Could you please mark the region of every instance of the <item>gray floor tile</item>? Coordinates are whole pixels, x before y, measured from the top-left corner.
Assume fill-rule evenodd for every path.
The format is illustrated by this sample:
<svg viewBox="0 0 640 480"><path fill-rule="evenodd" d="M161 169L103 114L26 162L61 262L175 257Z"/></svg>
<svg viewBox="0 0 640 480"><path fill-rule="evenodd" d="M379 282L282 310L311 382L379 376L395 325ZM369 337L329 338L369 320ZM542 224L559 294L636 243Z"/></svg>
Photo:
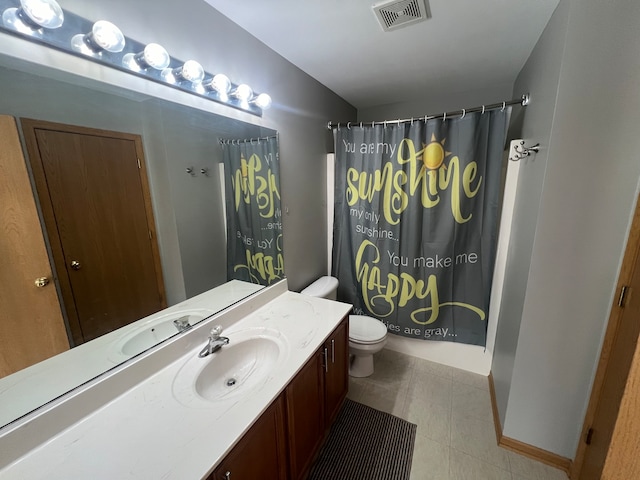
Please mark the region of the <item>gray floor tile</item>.
<svg viewBox="0 0 640 480"><path fill-rule="evenodd" d="M415 358L393 351L384 349L374 356L374 372L371 376L366 378L368 382L389 388L393 387L398 388L408 388L413 371Z"/></svg>
<svg viewBox="0 0 640 480"><path fill-rule="evenodd" d="M452 371L452 379L457 382L462 383L479 388L486 390L489 390L489 386L488 377L459 369L453 368Z"/></svg>
<svg viewBox="0 0 640 480"><path fill-rule="evenodd" d="M452 418L455 419L469 416L481 419L487 421L492 421L493 415L489 391L481 389L465 384L453 381L452 386Z"/></svg>
<svg viewBox="0 0 640 480"><path fill-rule="evenodd" d="M429 403L424 400L417 397L408 396L406 402L406 420L417 425L418 434L445 445L450 445L450 407Z"/></svg>
<svg viewBox="0 0 640 480"><path fill-rule="evenodd" d="M441 406L450 407L452 396L452 380L448 378L421 371L414 371L411 381L408 387L408 395L412 397L418 398L430 404L436 404Z"/></svg>
<svg viewBox="0 0 640 480"><path fill-rule="evenodd" d="M406 418L405 411L406 393L406 389L388 388L382 387L375 384L369 384L364 387L361 393L359 402L378 410L383 411L402 418Z"/></svg>
<svg viewBox="0 0 640 480"><path fill-rule="evenodd" d="M361 402L362 394L367 384L351 377L349 379L349 387L347 397L356 402Z"/></svg>
<svg viewBox="0 0 640 480"><path fill-rule="evenodd" d="M512 472L514 476L517 476L527 480L567 480L568 478L567 474L563 471L513 452L509 452L509 459Z"/></svg>
<svg viewBox="0 0 640 480"><path fill-rule="evenodd" d="M418 434L415 441L410 480L449 480L449 446L440 443Z"/></svg>
<svg viewBox="0 0 640 480"><path fill-rule="evenodd" d="M493 423L491 419L483 420L472 417L463 417L461 418L452 418L451 427L451 446L457 450L472 456L478 459L496 466L504 470L510 471L510 467L508 455L508 451L498 446L495 434Z"/></svg>
<svg viewBox="0 0 640 480"><path fill-rule="evenodd" d="M389 350L384 349L374 357L375 370L371 378L349 378L349 398L405 419L418 425L410 480L567 480L566 473L497 446L487 377L468 372Z"/></svg>
<svg viewBox="0 0 640 480"><path fill-rule="evenodd" d="M449 459L450 465L450 480L511 480L511 475L509 471L483 461L450 447L450 455Z"/></svg>
<svg viewBox="0 0 640 480"><path fill-rule="evenodd" d="M454 368L449 366L426 360L417 358L414 362L414 373L418 372L427 373L440 376L446 378L452 378Z"/></svg>

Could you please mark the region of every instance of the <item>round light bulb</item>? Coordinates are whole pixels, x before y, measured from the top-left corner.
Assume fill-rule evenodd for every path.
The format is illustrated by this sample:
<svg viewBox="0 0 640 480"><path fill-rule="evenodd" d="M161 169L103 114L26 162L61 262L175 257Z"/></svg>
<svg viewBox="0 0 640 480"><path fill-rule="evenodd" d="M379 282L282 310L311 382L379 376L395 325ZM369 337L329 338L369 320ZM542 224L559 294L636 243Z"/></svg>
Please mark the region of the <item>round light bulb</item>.
<svg viewBox="0 0 640 480"><path fill-rule="evenodd" d="M266 93L262 93L257 96L253 102L257 106L263 110L267 109L271 106L272 102L272 101L271 97L267 94Z"/></svg>
<svg viewBox="0 0 640 480"><path fill-rule="evenodd" d="M104 50L113 53L121 52L124 48L125 44L125 39L123 34L117 26L107 21L101 20L94 23L91 34L92 35L91 39L98 46Z"/></svg>
<svg viewBox="0 0 640 480"><path fill-rule="evenodd" d="M205 74L203 67L197 62L193 60L189 60L184 63L181 69L181 76L186 80L192 83L197 84L201 83L204 78Z"/></svg>
<svg viewBox="0 0 640 480"><path fill-rule="evenodd" d="M170 57L168 53L165 48L160 45L156 43L149 43L145 48L142 54L143 61L149 66L157 70L162 70L169 66L170 61Z"/></svg>
<svg viewBox="0 0 640 480"><path fill-rule="evenodd" d="M213 78L211 82L212 88L222 95L227 95L231 88L231 83L229 79L226 75L222 74L216 74Z"/></svg>
<svg viewBox="0 0 640 480"><path fill-rule="evenodd" d="M242 101L247 102L249 101L253 94L253 92L250 86L246 84L241 84L236 87L236 88L233 94L235 97Z"/></svg>
<svg viewBox="0 0 640 480"><path fill-rule="evenodd" d="M19 9L14 7L5 10L2 15L2 21L4 26L13 30L26 34L33 34L36 29L36 27L28 25L21 19L19 13L18 14Z"/></svg>
<svg viewBox="0 0 640 480"><path fill-rule="evenodd" d="M41 27L49 29L54 29L60 27L64 21L64 15L62 10L58 3L54 0L20 0L22 10L31 21Z"/></svg>

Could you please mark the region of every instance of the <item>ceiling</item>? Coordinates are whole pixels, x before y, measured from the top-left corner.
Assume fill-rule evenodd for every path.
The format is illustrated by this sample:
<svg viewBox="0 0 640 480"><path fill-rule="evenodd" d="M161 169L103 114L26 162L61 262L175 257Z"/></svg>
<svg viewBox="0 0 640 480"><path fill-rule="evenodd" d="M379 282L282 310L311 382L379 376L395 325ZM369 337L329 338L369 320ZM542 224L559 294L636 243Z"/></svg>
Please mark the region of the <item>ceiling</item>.
<svg viewBox="0 0 640 480"><path fill-rule="evenodd" d="M468 92L513 83L560 0L429 0L430 19L384 33L371 7L385 2L374 0L204 0L209 4L301 69L358 108L411 101L427 89L436 89L444 94Z"/></svg>

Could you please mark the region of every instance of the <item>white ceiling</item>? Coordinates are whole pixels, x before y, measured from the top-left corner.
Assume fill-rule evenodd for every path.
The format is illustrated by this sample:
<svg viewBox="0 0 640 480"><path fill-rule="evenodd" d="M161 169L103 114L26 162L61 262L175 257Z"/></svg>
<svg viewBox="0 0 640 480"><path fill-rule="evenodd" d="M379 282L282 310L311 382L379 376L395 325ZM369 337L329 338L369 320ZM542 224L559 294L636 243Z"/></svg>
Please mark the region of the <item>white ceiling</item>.
<svg viewBox="0 0 640 480"><path fill-rule="evenodd" d="M430 0L431 19L389 32L384 32L371 7L384 2L370 0L204 0L212 6L291 62L358 108L409 101L428 89L434 89L446 95L485 89L497 85L512 84L540 36L559 0Z"/></svg>

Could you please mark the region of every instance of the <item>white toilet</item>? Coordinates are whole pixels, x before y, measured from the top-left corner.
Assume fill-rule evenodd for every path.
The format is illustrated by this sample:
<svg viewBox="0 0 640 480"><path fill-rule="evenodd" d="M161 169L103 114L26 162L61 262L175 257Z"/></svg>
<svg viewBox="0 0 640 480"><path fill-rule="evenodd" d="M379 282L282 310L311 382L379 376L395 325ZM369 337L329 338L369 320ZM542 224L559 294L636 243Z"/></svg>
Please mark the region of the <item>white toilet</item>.
<svg viewBox="0 0 640 480"><path fill-rule="evenodd" d="M387 329L383 322L371 317L359 315L349 315L349 346L350 360L349 375L355 377L367 377L373 374L374 368L373 355L381 350L386 343L387 335ZM323 276L301 291L302 294L335 300L337 295L338 281L335 277Z"/></svg>

